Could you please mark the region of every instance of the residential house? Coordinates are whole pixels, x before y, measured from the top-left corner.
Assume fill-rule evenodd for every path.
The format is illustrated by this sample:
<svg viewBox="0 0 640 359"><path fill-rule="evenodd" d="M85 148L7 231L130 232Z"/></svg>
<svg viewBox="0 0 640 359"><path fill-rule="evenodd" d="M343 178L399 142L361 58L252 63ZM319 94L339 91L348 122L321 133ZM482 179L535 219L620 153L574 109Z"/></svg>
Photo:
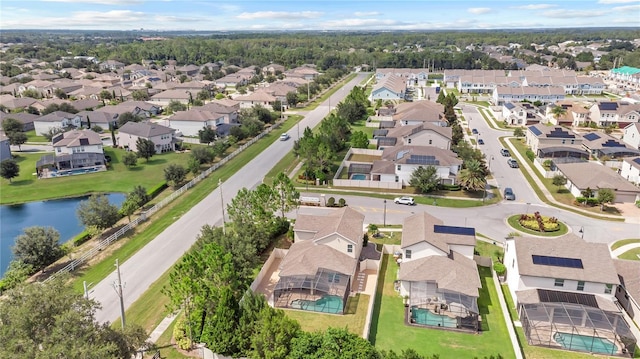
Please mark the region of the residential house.
<svg viewBox="0 0 640 359"><path fill-rule="evenodd" d="M0 132L0 162L5 161L3 160L11 159L12 157L9 138L2 132Z"/></svg>
<svg viewBox="0 0 640 359"><path fill-rule="evenodd" d="M545 117L550 124L572 127L585 126L590 122L590 114L589 105L582 103L578 103L570 101L558 101L560 102L549 104L546 108ZM563 108L565 113L557 116L553 114L553 110L557 105Z"/></svg>
<svg viewBox="0 0 640 359"><path fill-rule="evenodd" d="M120 127L116 136L117 144L124 149L137 152L137 144L138 138L142 138L154 142L156 153L161 153L175 150L175 142L176 144L175 134L176 130L168 127L153 123L133 122L127 122L121 127Z"/></svg>
<svg viewBox="0 0 640 359"><path fill-rule="evenodd" d="M525 334L530 345L538 345L561 349L585 351L601 354L620 355L633 350L635 341L615 301L615 295L620 284L619 278L607 245L602 243L590 243L571 234L550 241L546 238L517 237L506 241L504 263L507 268L506 281L515 303L517 312ZM597 341L603 345L579 344L577 340L572 340L572 335L578 335L582 343Z"/></svg>
<svg viewBox="0 0 640 359"><path fill-rule="evenodd" d="M192 64L188 64L190 65L187 65L177 68L177 71L179 71L188 76L194 76L200 71L200 67Z"/></svg>
<svg viewBox="0 0 640 359"><path fill-rule="evenodd" d="M363 237L364 215L347 206L339 209L335 209L325 216L299 214L293 229L294 235L294 242L280 264L279 278L273 293L273 302L276 307L289 308L338 314L344 314L347 300L352 290L363 245Z"/></svg>
<svg viewBox="0 0 640 359"><path fill-rule="evenodd" d="M594 162L582 162L578 163L556 163L557 169L567 180L565 187L576 197L582 197L584 191L588 189L592 191L594 197L598 197L598 191L602 189L612 189L615 193L615 203L634 203L640 199L640 189L632 184L616 172L610 168Z"/></svg>
<svg viewBox="0 0 640 359"><path fill-rule="evenodd" d="M605 160L617 159L625 157L640 156L640 150L632 148L631 146L626 145L623 141L605 133L606 132L594 131L582 135L583 140L581 145L595 158Z"/></svg>
<svg viewBox="0 0 640 359"><path fill-rule="evenodd" d="M246 73L232 73L225 76L214 81L215 85L219 88L224 88L228 86L233 87L238 87L247 85L249 81L253 78L254 75Z"/></svg>
<svg viewBox="0 0 640 359"><path fill-rule="evenodd" d="M26 91L29 90L37 92L41 97L52 97L54 92L54 83L50 81L44 80L34 80L18 86L18 93L21 94Z"/></svg>
<svg viewBox="0 0 640 359"><path fill-rule="evenodd" d="M276 97L270 94L265 91L256 91L250 94L238 96L233 99L239 102L241 108L252 108L257 105L259 105L270 110L274 110L273 105L276 100Z"/></svg>
<svg viewBox="0 0 640 359"><path fill-rule="evenodd" d="M290 70L285 73L287 78L301 78L305 80L311 81L315 79L319 74L319 73L316 69L312 67L307 65L307 66L304 65Z"/></svg>
<svg viewBox="0 0 640 359"><path fill-rule="evenodd" d="M407 86L420 86L422 87L427 86L428 75L429 73L428 69L395 68L378 68L375 75L377 81L389 76L397 77L403 79Z"/></svg>
<svg viewBox="0 0 640 359"><path fill-rule="evenodd" d="M406 98L407 87L406 82L401 78L393 75L389 75L379 80L372 90L371 97L373 101L380 99L381 100L405 100Z"/></svg>
<svg viewBox="0 0 640 359"><path fill-rule="evenodd" d="M521 87L503 86L496 86L492 92L492 103L495 105L500 106L506 102L519 102L523 101L536 102L538 101L544 104L564 100L565 98L565 93L563 88L557 86L549 87L539 87L525 86Z"/></svg>
<svg viewBox="0 0 640 359"><path fill-rule="evenodd" d="M447 126L447 122L444 116L444 106L435 102L427 101L417 101L415 102L405 102L395 107L395 114L392 115L392 119L402 126L411 125L416 125L429 122L439 126Z"/></svg>
<svg viewBox="0 0 640 359"><path fill-rule="evenodd" d="M410 215L404 220L401 244L401 256L398 260L400 267L398 274L400 294L405 300L405 304L409 309L409 322L413 324L437 327L465 329L475 331L479 329L478 319L479 315L478 304L479 290L482 286L476 264L473 259L476 240L474 228L449 226L426 212Z"/></svg>
<svg viewBox="0 0 640 359"><path fill-rule="evenodd" d="M385 130L378 131L385 131L386 135L377 138L378 150L385 146L405 145L432 146L447 150L451 149L452 133L451 127L442 127L429 122L415 125L398 126ZM395 139L390 143L389 139Z"/></svg>
<svg viewBox="0 0 640 359"><path fill-rule="evenodd" d="M162 112L162 107L157 104L155 104L143 101L126 101L120 103L116 105L110 105L102 107L98 110L105 112L120 115L126 112L132 113L134 115L140 116L144 118L147 118L158 115Z"/></svg>
<svg viewBox="0 0 640 359"><path fill-rule="evenodd" d="M101 62L99 65L100 70L108 70L113 71L117 70L124 69L125 65L124 63L114 60L108 60Z"/></svg>
<svg viewBox="0 0 640 359"><path fill-rule="evenodd" d="M612 125L616 125L621 128L623 128L632 123L636 123L640 122L640 103L633 104L628 102L620 101L600 101L591 106L590 111L590 115L591 121L595 122L600 127L606 127Z"/></svg>
<svg viewBox="0 0 640 359"><path fill-rule="evenodd" d="M613 259L614 265L621 283L617 288L615 296L619 304L636 323L640 322L640 294L640 271L640 261L633 260Z"/></svg>
<svg viewBox="0 0 640 359"><path fill-rule="evenodd" d="M87 110L91 110L103 105L102 101L96 99L90 98L85 98L87 99L82 99L74 101L69 102L73 107L79 111Z"/></svg>
<svg viewBox="0 0 640 359"><path fill-rule="evenodd" d="M179 102L186 105L190 103L195 97L197 93L195 94L190 91L182 89L175 89L163 91L150 97L149 102L162 106L167 106L170 102L175 101Z"/></svg>
<svg viewBox="0 0 640 359"><path fill-rule="evenodd" d="M540 124L536 124L527 127L525 135L526 143L538 157L549 157L549 151L557 152L564 151L570 158L572 153L578 155L578 157L585 157L580 153L585 152L582 148L582 137L568 128L557 126L548 126ZM546 152L542 151L544 148Z"/></svg>
<svg viewBox="0 0 640 359"><path fill-rule="evenodd" d="M229 124L235 124L239 123L239 114L240 106L238 102L233 100L227 99L223 99L221 100L214 100L202 106L201 108L208 111L224 115L224 123Z"/></svg>
<svg viewBox="0 0 640 359"><path fill-rule="evenodd" d="M81 123L82 119L80 115L68 113L63 111L55 111L43 116L41 116L33 120L34 127L36 134L41 134L46 133L52 128L61 128L65 129L69 127L76 128L81 127Z"/></svg>
<svg viewBox="0 0 640 359"><path fill-rule="evenodd" d="M277 75L281 73L284 73L286 69L283 65L272 63L262 68L262 73L266 75L266 74Z"/></svg>
<svg viewBox="0 0 640 359"><path fill-rule="evenodd" d="M179 111L167 118L164 122L165 124L176 131L183 136L198 136L199 131L206 127L214 129L225 123L225 115L207 110L202 107L195 107L186 111Z"/></svg>
<svg viewBox="0 0 640 359"><path fill-rule="evenodd" d="M27 97L21 97L17 98L12 95L8 94L3 94L5 95L0 95L0 104L8 109L8 110L13 111L25 108L34 105L37 101L36 99Z"/></svg>
<svg viewBox="0 0 640 359"><path fill-rule="evenodd" d="M59 134L53 137L52 142L54 150L53 155L45 155L37 162L36 169L39 177L54 177L67 174L73 174L77 173L67 171L83 168L85 169L82 173L94 172L100 170L106 170L106 160L104 154L102 141L99 135L93 131L84 129L78 130L76 129Z"/></svg>
<svg viewBox="0 0 640 359"><path fill-rule="evenodd" d="M34 120L40 116L26 112L14 113L7 113L0 111L0 123L2 123L5 119L10 118L16 119L23 124L23 131L27 131L34 130Z"/></svg>
<svg viewBox="0 0 640 359"><path fill-rule="evenodd" d="M626 143L634 148L640 149L640 121L635 123L631 123L625 127L624 127L622 140Z"/></svg>
<svg viewBox="0 0 640 359"><path fill-rule="evenodd" d="M388 147L383 150L381 161L374 161L373 166L371 170L372 178L382 181L399 182L404 186L408 186L412 173L419 167L423 167L434 166L437 170L436 174L442 184L456 184L456 176L462 165L462 160L460 160L454 152L436 147L432 146L400 145L398 146ZM388 174L390 165L393 172Z"/></svg>
<svg viewBox="0 0 640 359"><path fill-rule="evenodd" d="M525 126L539 123L543 120L536 107L530 103L522 102L505 102L502 107L502 115L504 120L510 125L514 125Z"/></svg>
<svg viewBox="0 0 640 359"><path fill-rule="evenodd" d="M640 183L640 156L636 156L638 157L633 157L623 158L620 170L620 174L623 178L639 187Z"/></svg>
<svg viewBox="0 0 640 359"><path fill-rule="evenodd" d="M90 123L90 127L99 126L105 131L109 130L112 127L117 128L117 119L119 115L114 113L104 112L99 110L97 111L82 111L76 114L82 118L81 120L82 126L86 126Z"/></svg>

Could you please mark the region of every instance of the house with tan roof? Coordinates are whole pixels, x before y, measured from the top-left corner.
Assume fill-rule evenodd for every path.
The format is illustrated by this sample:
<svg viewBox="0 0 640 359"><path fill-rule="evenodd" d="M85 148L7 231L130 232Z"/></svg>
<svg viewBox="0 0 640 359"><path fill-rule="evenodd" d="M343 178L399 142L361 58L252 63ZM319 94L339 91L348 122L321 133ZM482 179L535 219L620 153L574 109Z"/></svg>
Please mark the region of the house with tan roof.
<svg viewBox="0 0 640 359"><path fill-rule="evenodd" d="M402 103L395 107L395 112L392 116L392 120L403 126L421 124L425 122L430 122L440 126L447 126L447 122L444 116L444 106L435 102L427 101L418 101L414 102L408 102Z"/></svg>
<svg viewBox="0 0 640 359"><path fill-rule="evenodd" d="M637 326L640 322L640 261L619 259L612 259L620 280L620 284L617 288L615 296L621 306L634 321Z"/></svg>
<svg viewBox="0 0 640 359"><path fill-rule="evenodd" d="M621 159L627 157L640 156L640 150L633 148L625 143L621 140L610 135L602 131L592 131L582 135L583 140L582 145L594 158L610 160Z"/></svg>
<svg viewBox="0 0 640 359"><path fill-rule="evenodd" d="M17 120L23 124L23 131L27 131L34 130L34 125L33 121L40 116L26 112L12 113L7 113L0 111L0 125L6 118L12 118Z"/></svg>
<svg viewBox="0 0 640 359"><path fill-rule="evenodd" d="M543 119L536 107L530 103L524 102L505 102L502 106L502 117L508 124L513 125L525 126L540 123Z"/></svg>
<svg viewBox="0 0 640 359"><path fill-rule="evenodd" d="M432 166L436 168L436 173L442 184L456 184L456 176L462 165L462 160L460 160L454 152L432 146L401 145L385 148L382 152L381 160L384 163L373 162L373 166L371 172L373 178L379 178L383 180L382 173L378 173L374 170L378 168L386 168L385 164L389 164L394 169L393 182L397 182L405 186L409 185L410 178L414 171L419 167L425 167Z"/></svg>
<svg viewBox="0 0 640 359"><path fill-rule="evenodd" d="M518 315L529 344L568 350L585 351L599 354L622 355L633 351L636 341L615 302L615 297L620 281L607 245L602 243L590 243L574 235L570 234L556 239L521 237L506 240L504 262L506 269L506 281L516 305Z"/></svg>
<svg viewBox="0 0 640 359"><path fill-rule="evenodd" d="M390 74L378 80L371 93L371 100L374 101L379 99L382 100L405 100L407 93L407 86L405 80L399 77L392 74Z"/></svg>
<svg viewBox="0 0 640 359"><path fill-rule="evenodd" d="M177 101L183 104L189 104L190 100L194 99L197 93L193 93L192 91L181 89L174 89L163 91L150 97L148 101L161 106L166 106L173 101Z"/></svg>
<svg viewBox="0 0 640 359"><path fill-rule="evenodd" d="M405 145L432 146L447 150L451 149L452 131L451 127L446 127L438 126L430 122L425 122L421 124L400 126L381 131L387 132L384 136L377 137L378 145L378 149L383 149L381 143L386 144L385 139L396 139L392 145Z"/></svg>
<svg viewBox="0 0 640 359"><path fill-rule="evenodd" d="M120 115L127 112L129 112L135 115L140 116L144 118L148 118L160 114L162 111L162 107L157 104L155 104L143 101L127 101L116 104L118 105L110 105L99 108L100 111Z"/></svg>
<svg viewBox="0 0 640 359"><path fill-rule="evenodd" d="M519 102L523 101L536 102L538 101L544 104L560 101L565 99L565 92L563 88L559 86L540 87L526 86L519 87L505 86L496 86L492 92L491 102L495 105L500 106L506 102Z"/></svg>
<svg viewBox="0 0 640 359"><path fill-rule="evenodd" d="M591 120L590 115L589 105L584 103L578 103L564 100L566 101L560 101L556 103L550 104L547 107L544 115L548 122L555 125L562 126L576 127L581 126L587 126ZM556 106L560 106L565 110L564 114L557 117L553 114L553 110Z"/></svg>
<svg viewBox="0 0 640 359"><path fill-rule="evenodd" d="M210 111L202 107L195 107L185 111L178 111L164 121L165 124L178 132L183 136L198 136L198 132L205 127L215 129L219 126L225 123L225 115L214 111Z"/></svg>
<svg viewBox="0 0 640 359"><path fill-rule="evenodd" d="M630 124L640 122L640 103L633 104L625 101L602 101L594 103L590 108L590 118L600 127L605 127L615 124L622 128Z"/></svg>
<svg viewBox="0 0 640 359"><path fill-rule="evenodd" d="M52 140L54 151L53 155L44 155L36 164L36 169L39 177L54 177L71 174L79 174L106 170L106 160L104 154L102 141L99 135L91 130L82 129L68 131L54 136ZM72 172L69 170L81 169L87 170L80 172Z"/></svg>
<svg viewBox="0 0 640 359"><path fill-rule="evenodd" d="M267 65L262 68L262 73L265 74L269 74L276 75L285 72L286 68L282 65L274 63L270 63L272 64Z"/></svg>
<svg viewBox="0 0 640 359"><path fill-rule="evenodd" d="M351 292L363 245L363 237L364 215L348 207L332 210L327 216L307 215L298 215L294 228L294 242L280 264L279 278L273 293L273 302L275 307L288 308L337 314L343 314L346 307L347 298Z"/></svg>
<svg viewBox="0 0 640 359"><path fill-rule="evenodd" d="M116 138L118 146L130 151L137 151L137 142L139 138L142 138L154 142L156 154L175 150L175 145L177 141L175 137L176 130L171 128L154 123L133 122L129 121L119 128Z"/></svg>
<svg viewBox="0 0 640 359"><path fill-rule="evenodd" d="M593 193L594 198L598 196L598 191L602 189L612 189L615 193L615 203L634 203L640 199L640 189L628 181L615 171L608 167L596 162L581 162L577 163L559 163L555 164L558 172L567 178L567 182L564 186L576 197L581 197L583 191L590 189Z"/></svg>
<svg viewBox="0 0 640 359"><path fill-rule="evenodd" d="M396 259L400 266L398 276L400 295L405 298L410 323L427 326L463 329L474 331L479 329L478 319L479 315L477 301L481 284L477 267L473 258L476 241L474 228L449 226L424 211L413 215L404 219L401 246L401 258Z"/></svg>
<svg viewBox="0 0 640 359"><path fill-rule="evenodd" d="M67 127L77 128L81 127L81 121L82 119L80 115L68 113L63 111L55 111L43 116L41 116L33 120L34 128L36 133L39 134L47 133L51 128L69 128Z"/></svg>
<svg viewBox="0 0 640 359"><path fill-rule="evenodd" d="M266 92L266 91L259 90L252 93L235 97L234 100L239 102L241 108L252 108L255 106L259 105L270 110L273 110L273 105L276 100L276 97Z"/></svg>
<svg viewBox="0 0 640 359"><path fill-rule="evenodd" d="M575 157L585 157L582 153L586 152L582 147L582 137L570 129L559 126L548 126L541 124L536 124L527 127L525 134L526 143L538 157L545 157L543 152L539 152L543 149L557 149L556 153L561 149L565 149L568 153L567 157L572 157L572 152L578 151Z"/></svg>

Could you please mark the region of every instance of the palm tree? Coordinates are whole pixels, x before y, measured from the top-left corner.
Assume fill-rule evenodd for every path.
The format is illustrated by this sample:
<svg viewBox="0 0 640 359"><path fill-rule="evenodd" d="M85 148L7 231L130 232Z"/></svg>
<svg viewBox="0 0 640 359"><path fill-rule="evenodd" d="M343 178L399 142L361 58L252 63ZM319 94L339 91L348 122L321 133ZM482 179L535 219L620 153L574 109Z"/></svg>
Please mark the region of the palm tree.
<svg viewBox="0 0 640 359"><path fill-rule="evenodd" d="M555 105L551 110L551 114L552 113L554 118L557 120L561 117L565 115L567 111L565 108L559 105Z"/></svg>
<svg viewBox="0 0 640 359"><path fill-rule="evenodd" d="M484 190L486 183L485 170L481 162L476 160L470 160L465 163L465 168L460 171L457 176L457 180L460 185L465 189L469 191L475 191Z"/></svg>

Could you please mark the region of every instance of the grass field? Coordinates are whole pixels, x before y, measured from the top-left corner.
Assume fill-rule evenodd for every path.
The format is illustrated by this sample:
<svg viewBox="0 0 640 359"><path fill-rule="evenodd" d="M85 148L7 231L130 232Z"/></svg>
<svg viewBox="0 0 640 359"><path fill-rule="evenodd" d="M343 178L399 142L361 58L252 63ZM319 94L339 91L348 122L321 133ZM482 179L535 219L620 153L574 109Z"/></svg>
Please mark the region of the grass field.
<svg viewBox="0 0 640 359"><path fill-rule="evenodd" d="M625 239L617 241L611 245L611 250L614 250L628 244L636 243L640 243L640 239L632 238L634 239Z"/></svg>
<svg viewBox="0 0 640 359"><path fill-rule="evenodd" d="M139 158L137 166L129 169L120 161L125 150L104 147L104 153L112 158L111 167L108 171L73 176L44 179L37 179L35 175L37 162L43 154L39 153L35 154L15 153L16 160L20 167L20 173L18 177L13 179L11 184L6 180L2 178L2 195L0 199L0 204L20 203L33 201L67 197L74 197L92 193L109 192L130 192L136 184L149 189L156 186L164 181L164 168L172 162L186 166L189 157L189 153L179 153L171 152L152 156L148 161Z"/></svg>
<svg viewBox="0 0 640 359"><path fill-rule="evenodd" d="M640 261L640 248L635 248L625 252L619 256L618 257L618 258L623 259Z"/></svg>
<svg viewBox="0 0 640 359"><path fill-rule="evenodd" d="M422 355L431 355L436 354L443 358L470 358L488 356L500 354L506 359L515 358L499 304L493 280L489 268L479 268L482 287L478 304L483 321L482 324L483 330L481 334L462 333L433 329L409 327L404 324L404 307L402 299L393 288L398 267L394 264L389 262L389 255L385 255L381 271L384 278L378 282L377 295L371 329L370 340L380 350L393 350L397 352L408 348L412 348Z"/></svg>

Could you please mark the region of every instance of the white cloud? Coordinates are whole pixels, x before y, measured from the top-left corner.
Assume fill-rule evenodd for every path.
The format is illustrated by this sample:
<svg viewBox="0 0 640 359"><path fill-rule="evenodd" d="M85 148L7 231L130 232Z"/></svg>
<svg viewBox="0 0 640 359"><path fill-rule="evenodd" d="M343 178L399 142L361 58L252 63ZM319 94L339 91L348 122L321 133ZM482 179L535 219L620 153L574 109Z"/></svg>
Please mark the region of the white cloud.
<svg viewBox="0 0 640 359"><path fill-rule="evenodd" d="M617 6L612 8L615 11L620 11L624 12L629 11L636 11L640 10L640 4L636 5Z"/></svg>
<svg viewBox="0 0 640 359"><path fill-rule="evenodd" d="M354 16L361 17L365 17L376 16L380 15L380 13L375 11L370 11L372 12L356 12L355 11Z"/></svg>
<svg viewBox="0 0 640 359"><path fill-rule="evenodd" d="M373 19L345 19L341 20L335 20L327 21L322 24L323 28L331 28L338 29L358 27L367 27L378 28L382 25L386 26L390 26L397 25L397 21L388 19L387 20Z"/></svg>
<svg viewBox="0 0 640 359"><path fill-rule="evenodd" d="M130 5L143 3L143 0L42 0L48 2L53 2L76 3L99 4L106 5Z"/></svg>
<svg viewBox="0 0 640 359"><path fill-rule="evenodd" d="M303 18L308 19L320 17L322 14L321 12L313 11L289 12L263 11L257 12L244 12L237 16L237 18L242 19L248 20L263 19L290 19Z"/></svg>
<svg viewBox="0 0 640 359"><path fill-rule="evenodd" d="M571 18L581 18L598 17L606 15L606 11L596 10L574 10L561 9L557 10L544 11L543 15L550 18L568 19Z"/></svg>
<svg viewBox="0 0 640 359"><path fill-rule="evenodd" d="M551 8L556 7L558 6L554 4L531 4L527 5L517 6L511 7L515 9L532 10L538 10Z"/></svg>
<svg viewBox="0 0 640 359"><path fill-rule="evenodd" d="M466 10L470 13L478 15L481 14L485 14L491 12L491 9L489 8L469 8Z"/></svg>
<svg viewBox="0 0 640 359"><path fill-rule="evenodd" d="M599 0L598 3L603 4L613 4L630 3L639 2L640 0Z"/></svg>

